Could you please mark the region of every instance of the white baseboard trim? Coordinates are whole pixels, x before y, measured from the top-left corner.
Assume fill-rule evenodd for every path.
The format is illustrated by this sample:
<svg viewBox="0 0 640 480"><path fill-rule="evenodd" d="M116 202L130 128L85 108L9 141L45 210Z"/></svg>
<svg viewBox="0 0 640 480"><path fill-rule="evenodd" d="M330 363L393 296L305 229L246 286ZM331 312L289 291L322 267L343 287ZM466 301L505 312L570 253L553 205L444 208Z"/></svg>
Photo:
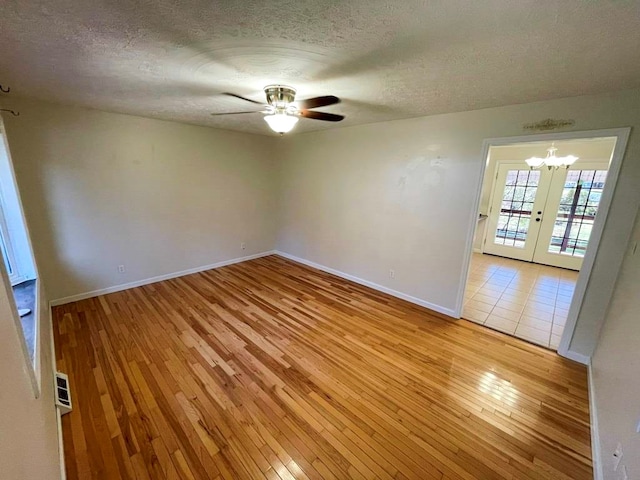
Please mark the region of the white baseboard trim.
<svg viewBox="0 0 640 480"><path fill-rule="evenodd" d="M482 254L483 253L481 248L473 248L473 252L476 253Z"/></svg>
<svg viewBox="0 0 640 480"><path fill-rule="evenodd" d="M222 267L255 259L274 254L277 252L273 251L262 252L257 254L227 260L213 264L202 266L136 281L96 290L56 299L50 301L50 306L57 306L102 295L113 293L162 281L204 271Z"/></svg>
<svg viewBox="0 0 640 480"><path fill-rule="evenodd" d="M358 277L316 263L281 251L275 251L275 254L296 262L334 275L354 282L359 284L404 300L443 314L451 317L455 317L455 313L453 309L446 308L406 294Z"/></svg>
<svg viewBox="0 0 640 480"><path fill-rule="evenodd" d="M582 364L587 366L590 365L591 358L589 356L575 352L571 350L566 350L558 349L558 354L564 357Z"/></svg>
<svg viewBox="0 0 640 480"><path fill-rule="evenodd" d="M590 420L591 439L592 451L592 459L594 480L603 480L604 476L600 444L598 422L598 418L596 406L595 391L593 376L593 370L591 365L589 362L588 369L588 392L589 398Z"/></svg>
<svg viewBox="0 0 640 480"><path fill-rule="evenodd" d="M66 480L66 467L64 453L64 448L62 427L61 418L61 412L57 406L52 406L55 410L58 442L58 450L60 470L60 480ZM56 379L57 367L55 346L51 306L49 304L48 312L50 352L52 373L52 379L54 390L57 386L55 384Z"/></svg>
<svg viewBox="0 0 640 480"><path fill-rule="evenodd" d="M60 480L66 480L66 467L64 455L64 449L62 429L61 418L61 413L57 406L56 408L55 406L56 414L58 437L58 446L60 469Z"/></svg>

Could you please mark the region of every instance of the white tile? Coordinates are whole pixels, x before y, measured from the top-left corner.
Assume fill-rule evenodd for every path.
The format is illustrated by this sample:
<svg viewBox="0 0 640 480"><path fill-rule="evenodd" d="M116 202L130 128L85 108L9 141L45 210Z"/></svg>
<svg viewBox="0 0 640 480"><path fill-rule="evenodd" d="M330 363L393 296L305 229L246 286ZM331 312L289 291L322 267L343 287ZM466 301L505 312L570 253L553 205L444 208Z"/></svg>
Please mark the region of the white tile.
<svg viewBox="0 0 640 480"><path fill-rule="evenodd" d="M488 313L492 312L491 311L494 307L493 305L478 301L479 300L470 299L470 300L466 302L464 307L465 309L469 308L477 310Z"/></svg>
<svg viewBox="0 0 640 480"><path fill-rule="evenodd" d="M519 320L521 313L512 310L508 310L497 306L491 311L491 315L503 318L512 321L516 322Z"/></svg>
<svg viewBox="0 0 640 480"><path fill-rule="evenodd" d="M479 289L477 293L483 294L483 295L500 297L504 291L506 287L497 286L493 285L485 284L484 286Z"/></svg>
<svg viewBox="0 0 640 480"><path fill-rule="evenodd" d="M483 324L487 317L489 313L478 310L471 308L464 308L463 311L462 318L472 321L476 323Z"/></svg>
<svg viewBox="0 0 640 480"><path fill-rule="evenodd" d="M560 346L559 345L561 339L561 336L559 335L553 335L552 333L550 341L550 346L552 349L556 349Z"/></svg>
<svg viewBox="0 0 640 480"><path fill-rule="evenodd" d="M518 302L509 301L508 299L503 299L502 296L495 306L504 309L513 311L518 313L522 313L525 305Z"/></svg>
<svg viewBox="0 0 640 480"><path fill-rule="evenodd" d="M567 282L565 281L561 281L560 285L558 287L558 293L563 295L564 296L572 296L575 290L575 283L572 282L571 285L567 285L563 282Z"/></svg>
<svg viewBox="0 0 640 480"><path fill-rule="evenodd" d="M573 297L573 295L566 295L561 292L558 292L557 295L556 299L556 303L562 303L571 304Z"/></svg>
<svg viewBox="0 0 640 480"><path fill-rule="evenodd" d="M523 311L523 316L533 317L543 321L551 323L553 320L553 315L547 312L543 312L539 310L525 307Z"/></svg>
<svg viewBox="0 0 640 480"><path fill-rule="evenodd" d="M507 319L490 314L487 319L484 325L504 333L508 334L513 335L517 327L517 322L511 321Z"/></svg>
<svg viewBox="0 0 640 480"><path fill-rule="evenodd" d="M566 323L566 317L562 316L558 316L554 314L553 319L553 324L556 325L560 325L564 326Z"/></svg>
<svg viewBox="0 0 640 480"><path fill-rule="evenodd" d="M550 315L554 315L555 306L532 301L528 301L525 307L524 311L537 311L546 313Z"/></svg>
<svg viewBox="0 0 640 480"><path fill-rule="evenodd" d="M545 347L549 347L550 332L546 332L533 328L522 325L518 325L515 334L516 336Z"/></svg>
<svg viewBox="0 0 640 480"><path fill-rule="evenodd" d="M553 270L546 269L540 272L538 277L537 284L542 285L553 285L556 289L559 284L559 275Z"/></svg>
<svg viewBox="0 0 640 480"><path fill-rule="evenodd" d="M543 304L553 306L555 306L556 300L555 293L547 295L546 293L531 293L529 297L529 301Z"/></svg>
<svg viewBox="0 0 640 480"><path fill-rule="evenodd" d="M529 316L523 315L519 320L519 326L521 325L540 330L550 332L552 328L552 323L541 319Z"/></svg>
<svg viewBox="0 0 640 480"><path fill-rule="evenodd" d="M505 290L503 293L504 294L510 295L516 297L528 297L530 294L529 289L525 287L518 285L515 286L509 285Z"/></svg>
<svg viewBox="0 0 640 480"><path fill-rule="evenodd" d="M468 280L474 284L475 285L481 286L482 285L486 282L486 278L482 275L477 273L470 273Z"/></svg>
<svg viewBox="0 0 640 480"><path fill-rule="evenodd" d="M490 296L483 294L479 293L475 293L471 299L471 300L475 300L483 302L489 304L494 305L498 302L499 298L499 296Z"/></svg>
<svg viewBox="0 0 640 480"><path fill-rule="evenodd" d="M494 273L490 279L489 281L490 283L494 283L502 285L506 285L510 283L513 279L513 275L511 274L504 274L499 271L495 273Z"/></svg>
<svg viewBox="0 0 640 480"><path fill-rule="evenodd" d="M537 284L533 286L530 292L531 294L535 294L547 296L552 296L550 295L557 296L557 287L552 285L544 284Z"/></svg>
<svg viewBox="0 0 640 480"><path fill-rule="evenodd" d="M525 294L528 296L531 290L531 286L526 285L519 283L515 284L511 283L505 291L505 293L507 293L511 295Z"/></svg>

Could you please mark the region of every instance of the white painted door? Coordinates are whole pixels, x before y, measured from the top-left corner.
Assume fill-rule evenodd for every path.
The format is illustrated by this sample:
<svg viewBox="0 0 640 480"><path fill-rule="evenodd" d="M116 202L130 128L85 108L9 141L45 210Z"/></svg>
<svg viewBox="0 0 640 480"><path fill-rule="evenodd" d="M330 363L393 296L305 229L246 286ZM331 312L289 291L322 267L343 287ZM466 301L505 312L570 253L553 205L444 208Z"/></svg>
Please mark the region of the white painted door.
<svg viewBox="0 0 640 480"><path fill-rule="evenodd" d="M591 232L598 209L608 170L608 162L583 162L566 169L554 170L545 207L546 214L542 220L538 240L533 259L533 262L576 270L580 270L585 253L591 236Z"/></svg>
<svg viewBox="0 0 640 480"><path fill-rule="evenodd" d="M498 166L483 252L516 259L576 270L580 269L587 248L608 170L608 162L583 162L566 169L549 170L545 168L539 170L519 169L517 165L502 164Z"/></svg>
<svg viewBox="0 0 640 480"><path fill-rule="evenodd" d="M528 168L521 168L517 165L500 164L497 169L495 184L489 215L484 249L486 253L532 262L540 228L540 220L546 200L550 184L551 172L545 169L541 170L532 170Z"/></svg>

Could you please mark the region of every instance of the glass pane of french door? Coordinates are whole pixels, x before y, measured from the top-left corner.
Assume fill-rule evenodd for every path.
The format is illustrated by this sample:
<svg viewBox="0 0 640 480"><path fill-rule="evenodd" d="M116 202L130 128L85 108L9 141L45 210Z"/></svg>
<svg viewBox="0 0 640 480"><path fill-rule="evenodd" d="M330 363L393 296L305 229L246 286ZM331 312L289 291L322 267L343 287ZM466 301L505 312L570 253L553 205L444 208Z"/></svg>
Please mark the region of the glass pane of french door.
<svg viewBox="0 0 640 480"><path fill-rule="evenodd" d="M548 253L552 253L577 257L584 257L587 247L607 175L607 170L568 170L550 241L548 245Z"/></svg>
<svg viewBox="0 0 640 480"><path fill-rule="evenodd" d="M519 248L524 248L528 233L534 204L540 179L540 170L518 170L514 169L507 172L498 221L493 240L493 244Z"/></svg>

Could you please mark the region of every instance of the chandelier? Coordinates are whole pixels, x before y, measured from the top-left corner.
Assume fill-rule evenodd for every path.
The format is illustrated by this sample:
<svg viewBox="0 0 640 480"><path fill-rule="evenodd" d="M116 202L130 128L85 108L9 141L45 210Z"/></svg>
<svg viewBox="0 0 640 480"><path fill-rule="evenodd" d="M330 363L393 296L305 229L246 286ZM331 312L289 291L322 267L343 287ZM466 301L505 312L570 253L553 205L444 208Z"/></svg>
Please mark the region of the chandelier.
<svg viewBox="0 0 640 480"><path fill-rule="evenodd" d="M557 149L552 142L552 146L547 149L547 154L545 158L536 157L532 157L525 160L527 164L531 169L544 167L546 165L549 170L553 168L557 169L560 167L568 168L579 158L573 155L561 157L556 156Z"/></svg>

